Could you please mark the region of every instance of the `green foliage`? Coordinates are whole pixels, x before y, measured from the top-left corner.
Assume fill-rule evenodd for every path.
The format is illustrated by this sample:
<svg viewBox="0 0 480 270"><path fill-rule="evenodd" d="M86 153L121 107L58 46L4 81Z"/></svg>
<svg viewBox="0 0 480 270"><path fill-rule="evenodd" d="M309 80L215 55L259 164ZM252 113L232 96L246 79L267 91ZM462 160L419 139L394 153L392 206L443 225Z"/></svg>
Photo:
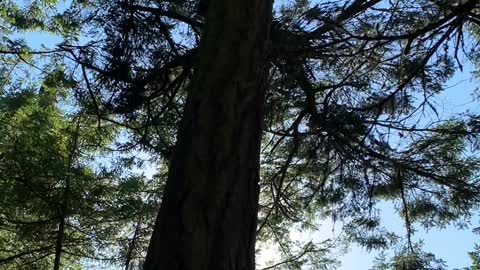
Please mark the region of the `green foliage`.
<svg viewBox="0 0 480 270"><path fill-rule="evenodd" d="M479 270L480 268L480 246L476 245L475 246L475 251L471 252L469 252L470 259L472 260L472 266L468 269L471 270Z"/></svg>
<svg viewBox="0 0 480 270"><path fill-rule="evenodd" d="M104 133L109 129L103 129L103 134L99 138L95 119L90 119L79 112L67 117L56 105L66 81L62 80L63 76L61 71L56 71L46 78L39 94L32 90L22 90L10 93L0 97L0 191L0 244L0 269L52 269L57 239L61 236L62 247L61 262L63 266L72 269L80 269L84 259L107 260L117 264L123 264L122 255L132 241L135 241L135 259L131 259L131 263L138 263L139 253L137 249L145 247L149 229L144 221L154 215L156 207L156 193L141 175L128 175L125 170L129 167L122 167L122 175L116 167L94 169L90 156L99 150L98 140L113 136ZM136 232L135 239L128 241L132 233L132 226ZM62 220L67 224L63 229L59 224ZM108 142L103 139L104 146Z"/></svg>
<svg viewBox="0 0 480 270"><path fill-rule="evenodd" d="M376 258L375 265L371 270L446 270L446 264L443 260L436 258L434 254L421 251L420 249L421 243L414 246L415 250L414 253L406 249L406 248L395 254L392 258L388 260L384 254L382 254Z"/></svg>

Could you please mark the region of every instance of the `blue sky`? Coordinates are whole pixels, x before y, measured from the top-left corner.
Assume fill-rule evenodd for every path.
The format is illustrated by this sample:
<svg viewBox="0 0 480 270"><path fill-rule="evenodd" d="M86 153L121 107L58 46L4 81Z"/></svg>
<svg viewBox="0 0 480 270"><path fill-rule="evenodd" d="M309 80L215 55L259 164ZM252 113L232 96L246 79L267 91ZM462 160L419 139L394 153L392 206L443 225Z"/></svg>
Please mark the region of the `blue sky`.
<svg viewBox="0 0 480 270"><path fill-rule="evenodd" d="M424 230L419 225L415 226L416 232L414 238L416 240L424 239L424 250L433 253L438 257L446 261L448 265L448 269L462 268L470 265L470 261L468 256L468 252L473 251L474 243L480 243L480 236L471 232L472 228L480 226L479 218L477 217L472 220L471 228L463 230L459 230L453 226L448 226L443 229L433 229L429 231ZM474 78L473 73L474 67L466 61L464 63L464 72L458 71L453 78L448 81L446 90L434 98L435 102L440 109L438 111L441 118L447 118L461 112L469 111L473 113L480 113L480 102L474 98L474 92L480 85L480 81ZM342 257L342 266L338 269L343 270L348 270L369 269L372 265L376 253L369 253L357 246L353 246L350 252ZM405 230L403 226L404 222L394 213L393 206L386 205L381 208L382 212L382 218L386 226L391 229L400 234L404 234Z"/></svg>
<svg viewBox="0 0 480 270"><path fill-rule="evenodd" d="M461 268L469 265L468 252L473 250L474 243L480 243L479 236L475 235L469 230L459 230L451 226L443 229L438 229L427 231L423 230L417 226L417 230L414 240L423 239L425 243L424 249L447 261L450 269ZM472 79L472 75L473 67L465 62L465 70L456 74L448 83L449 86L446 91L435 98L437 104L439 104L439 113L445 117L456 113L463 112L468 109L472 112L480 112L480 103L473 98L473 92L480 85L478 81ZM342 257L342 266L338 269L343 270L354 270L369 269L372 265L373 260L376 254L368 252L356 246L352 246L350 252ZM27 33L22 36L27 37L27 41L33 48L38 48L43 44L50 47L62 41L60 38L43 33ZM382 217L387 227L392 229L400 234L404 233L403 221L394 213L392 206L386 204L382 208ZM150 176L154 170L154 166L149 166L144 173ZM480 226L478 219L475 219L471 227ZM329 233L325 233L321 236L330 237Z"/></svg>

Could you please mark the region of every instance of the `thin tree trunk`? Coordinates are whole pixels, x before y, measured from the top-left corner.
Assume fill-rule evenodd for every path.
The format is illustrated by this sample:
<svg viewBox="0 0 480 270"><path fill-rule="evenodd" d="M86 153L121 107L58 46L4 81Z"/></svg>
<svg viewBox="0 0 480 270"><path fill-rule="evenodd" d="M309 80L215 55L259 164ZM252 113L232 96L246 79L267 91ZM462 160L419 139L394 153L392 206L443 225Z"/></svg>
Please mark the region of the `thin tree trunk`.
<svg viewBox="0 0 480 270"><path fill-rule="evenodd" d="M135 230L132 238L129 243L127 252L126 256L125 265L125 270L129 270L133 255L134 250L136 245L136 243L140 229L141 223L141 221L138 221L135 227Z"/></svg>
<svg viewBox="0 0 480 270"><path fill-rule="evenodd" d="M268 72L266 53L269 35L272 7L272 0L209 0L205 33L200 46L200 57L193 84L190 90L184 114L177 138L177 143L171 163L166 189L149 247L144 270L254 270L255 235L257 223L259 164L259 154L266 83Z"/></svg>
<svg viewBox="0 0 480 270"><path fill-rule="evenodd" d="M58 231L56 236L55 249L54 265L53 270L59 270L61 265L61 259L62 253L63 243L65 236L65 228L69 205L70 181L70 172L72 168L76 153L78 145L78 141L80 126L80 121L81 117L78 115L75 132L72 139L70 147L70 151L68 159L68 171L65 175L65 187L62 201L60 206L59 215L59 222Z"/></svg>
<svg viewBox="0 0 480 270"><path fill-rule="evenodd" d="M64 213L61 213L61 217L60 217L58 230L56 238L55 249L54 267L53 268L54 270L58 270L60 269L61 257L63 243L65 227L65 220Z"/></svg>

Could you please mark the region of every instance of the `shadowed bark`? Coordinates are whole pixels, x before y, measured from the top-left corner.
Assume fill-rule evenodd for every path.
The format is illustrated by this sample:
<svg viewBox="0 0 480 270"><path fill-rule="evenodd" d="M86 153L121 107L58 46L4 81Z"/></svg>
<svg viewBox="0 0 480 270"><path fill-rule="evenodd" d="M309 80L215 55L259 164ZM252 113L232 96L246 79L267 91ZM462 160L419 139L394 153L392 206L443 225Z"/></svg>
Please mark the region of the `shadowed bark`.
<svg viewBox="0 0 480 270"><path fill-rule="evenodd" d="M177 138L177 144L172 159L165 193L144 266L144 270L217 270L253 270L255 266L254 254L257 219L259 164L259 154L266 83L268 72L266 57L272 8L272 0L210 0L205 32L200 46L199 59L194 81L189 93L184 115Z"/></svg>

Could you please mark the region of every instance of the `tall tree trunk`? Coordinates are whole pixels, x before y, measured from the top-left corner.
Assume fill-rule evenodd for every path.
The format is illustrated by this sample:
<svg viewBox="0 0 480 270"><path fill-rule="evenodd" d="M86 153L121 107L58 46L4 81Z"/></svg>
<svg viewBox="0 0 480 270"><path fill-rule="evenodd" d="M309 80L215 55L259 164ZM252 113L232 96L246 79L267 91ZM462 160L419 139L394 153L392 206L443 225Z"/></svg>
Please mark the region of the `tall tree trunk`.
<svg viewBox="0 0 480 270"><path fill-rule="evenodd" d="M130 269L130 265L133 258L132 258L134 254L133 253L136 246L136 244L138 236L140 229L141 224L141 220L139 220L136 224L134 233L132 239L129 241L128 248L126 256L125 265L125 270L129 270Z"/></svg>
<svg viewBox="0 0 480 270"><path fill-rule="evenodd" d="M54 270L58 270L60 269L62 250L63 242L64 238L65 226L65 216L63 211L61 211L60 215L58 230L56 237L55 247L55 251L54 264L53 268Z"/></svg>
<svg viewBox="0 0 480 270"><path fill-rule="evenodd" d="M77 116L75 132L72 136L70 144L70 152L68 158L68 171L64 174L65 187L62 200L60 206L59 211L59 224L57 233L56 237L55 248L55 253L53 270L59 270L61 265L61 259L63 246L65 238L65 226L67 221L69 204L70 184L71 171L73 168L73 164L76 154L78 146L79 131L80 131L81 116Z"/></svg>
<svg viewBox="0 0 480 270"><path fill-rule="evenodd" d="M266 83L268 72L266 53L272 16L272 0L209 0L205 32L200 45L200 56L193 84L190 90L182 121L177 138L177 143L172 159L162 205L157 218L144 266L144 270L253 270L255 266L254 252L257 220L259 165L259 154Z"/></svg>

